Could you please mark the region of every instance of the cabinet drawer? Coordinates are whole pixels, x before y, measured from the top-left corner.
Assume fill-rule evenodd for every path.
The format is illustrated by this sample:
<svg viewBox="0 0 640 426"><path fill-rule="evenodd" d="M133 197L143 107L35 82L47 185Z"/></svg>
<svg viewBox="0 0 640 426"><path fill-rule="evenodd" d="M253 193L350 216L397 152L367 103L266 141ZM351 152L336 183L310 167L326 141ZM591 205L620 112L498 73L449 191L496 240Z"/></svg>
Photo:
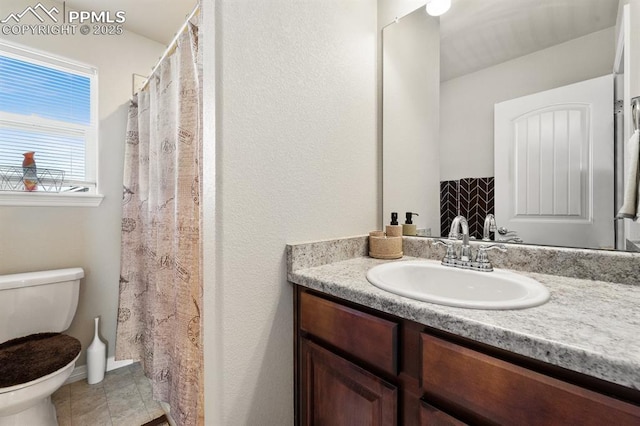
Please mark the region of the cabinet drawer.
<svg viewBox="0 0 640 426"><path fill-rule="evenodd" d="M452 417L429 404L424 401L421 401L420 412L420 426L466 426L467 424Z"/></svg>
<svg viewBox="0 0 640 426"><path fill-rule="evenodd" d="M425 394L445 400L465 411L469 411L498 424L521 425L606 425L640 425L640 407L573 385L429 335L421 334L422 354L422 387Z"/></svg>
<svg viewBox="0 0 640 426"><path fill-rule="evenodd" d="M397 334L398 324L345 306L313 295L305 292L300 292L300 329L350 354L367 363L393 375L397 375Z"/></svg>

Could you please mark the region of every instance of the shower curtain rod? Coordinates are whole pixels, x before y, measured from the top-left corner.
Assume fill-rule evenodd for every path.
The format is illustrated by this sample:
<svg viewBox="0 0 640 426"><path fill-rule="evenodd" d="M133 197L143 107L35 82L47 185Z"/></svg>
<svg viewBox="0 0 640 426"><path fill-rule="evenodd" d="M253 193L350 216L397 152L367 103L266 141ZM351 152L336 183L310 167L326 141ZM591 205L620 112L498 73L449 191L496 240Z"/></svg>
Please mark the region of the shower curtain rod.
<svg viewBox="0 0 640 426"><path fill-rule="evenodd" d="M176 33L174 37L167 47L163 54L160 58L155 66L153 67L151 72L141 86L139 90L143 90L147 85L152 77L155 73L165 58L171 54L175 48L179 37L186 28L187 28L190 21L199 11L200 7L199 2L194 8L178 31Z"/></svg>

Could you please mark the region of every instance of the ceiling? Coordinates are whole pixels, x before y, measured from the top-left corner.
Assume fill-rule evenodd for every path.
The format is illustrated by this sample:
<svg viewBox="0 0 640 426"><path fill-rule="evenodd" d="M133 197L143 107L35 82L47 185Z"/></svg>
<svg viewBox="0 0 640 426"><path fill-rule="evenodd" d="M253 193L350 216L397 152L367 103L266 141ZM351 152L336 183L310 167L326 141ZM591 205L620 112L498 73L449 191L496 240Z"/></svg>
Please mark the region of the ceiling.
<svg viewBox="0 0 640 426"><path fill-rule="evenodd" d="M452 0L451 9L440 18L441 30L441 80L444 81L531 53L615 25L619 0ZM97 11L126 11L125 29L137 33L167 46L199 0L66 0L67 8Z"/></svg>
<svg viewBox="0 0 640 426"><path fill-rule="evenodd" d="M452 0L451 9L440 17L441 45L441 80L445 81L472 72L610 27L615 26L619 0Z"/></svg>
<svg viewBox="0 0 640 426"><path fill-rule="evenodd" d="M136 33L163 44L168 45L172 40L175 34L180 28L197 3L197 0L66 0L66 9L94 11L126 11L126 21L124 25L125 29Z"/></svg>

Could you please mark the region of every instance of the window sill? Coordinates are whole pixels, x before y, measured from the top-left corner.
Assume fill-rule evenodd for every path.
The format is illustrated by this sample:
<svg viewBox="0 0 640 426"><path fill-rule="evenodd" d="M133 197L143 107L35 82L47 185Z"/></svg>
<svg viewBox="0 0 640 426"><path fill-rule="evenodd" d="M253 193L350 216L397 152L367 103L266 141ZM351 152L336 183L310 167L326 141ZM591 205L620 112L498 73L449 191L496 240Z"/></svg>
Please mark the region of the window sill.
<svg viewBox="0 0 640 426"><path fill-rule="evenodd" d="M0 191L0 206L22 206L45 207L96 207L100 205L105 196L98 194L76 193L72 193L20 192L4 192Z"/></svg>

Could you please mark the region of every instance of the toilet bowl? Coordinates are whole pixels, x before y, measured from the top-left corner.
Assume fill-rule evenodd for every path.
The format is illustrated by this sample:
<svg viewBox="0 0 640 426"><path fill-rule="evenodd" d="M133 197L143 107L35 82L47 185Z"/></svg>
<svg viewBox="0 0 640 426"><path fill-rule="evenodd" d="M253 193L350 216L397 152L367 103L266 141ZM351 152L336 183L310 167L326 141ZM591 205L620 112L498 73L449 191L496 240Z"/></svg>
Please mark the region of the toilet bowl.
<svg viewBox="0 0 640 426"><path fill-rule="evenodd" d="M0 426L57 426L55 409L51 401L51 395L62 386L72 372L80 352L80 343L77 339L60 333L69 328L77 307L80 280L85 274L81 268L66 269L0 276L0 406Z"/></svg>

